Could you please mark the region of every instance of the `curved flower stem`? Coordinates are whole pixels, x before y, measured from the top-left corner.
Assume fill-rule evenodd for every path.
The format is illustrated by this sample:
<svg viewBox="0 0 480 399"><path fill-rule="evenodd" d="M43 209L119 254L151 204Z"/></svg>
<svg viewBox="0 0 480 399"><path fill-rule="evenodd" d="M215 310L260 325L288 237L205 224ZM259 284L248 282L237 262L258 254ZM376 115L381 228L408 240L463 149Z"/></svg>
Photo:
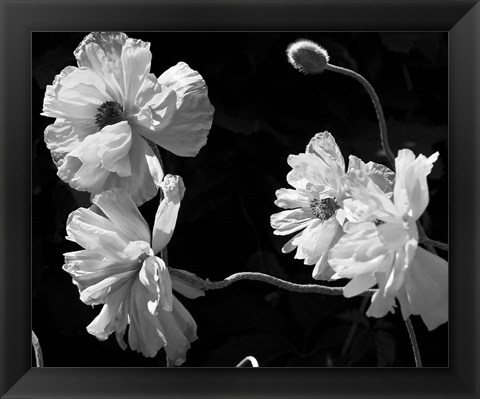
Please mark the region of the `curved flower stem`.
<svg viewBox="0 0 480 399"><path fill-rule="evenodd" d="M254 367L259 367L259 364L255 357L251 356L247 356L240 362L235 366L238 367L245 367L246 362L250 362L253 368Z"/></svg>
<svg viewBox="0 0 480 399"><path fill-rule="evenodd" d="M38 339L36 335L32 329L32 344L34 349L36 362L36 367L43 367L43 356L40 344Z"/></svg>
<svg viewBox="0 0 480 399"><path fill-rule="evenodd" d="M187 282L193 286L204 291L224 288L235 282L243 280L261 281L292 292L311 293L316 293L330 295L343 295L343 287L331 287L315 284L300 284L294 283L271 276L267 274L255 272L244 272L236 273L220 281L214 282L208 280L204 280L197 276L189 274L188 275L177 269L169 267L170 274ZM368 297L375 293L376 289L370 289L358 295Z"/></svg>
<svg viewBox="0 0 480 399"><path fill-rule="evenodd" d="M422 367L422 363L418 344L412 323L409 317L405 321L408 332L412 346L415 362L416 367Z"/></svg>
<svg viewBox="0 0 480 399"><path fill-rule="evenodd" d="M395 159L394 155L389 146L388 139L386 123L382 107L378 96L373 88L369 82L361 75L351 70L327 63L326 70L337 72L342 74L353 78L362 84L365 89L368 93L374 106L377 116L379 123L381 143L386 156L390 163L393 168L395 165Z"/></svg>

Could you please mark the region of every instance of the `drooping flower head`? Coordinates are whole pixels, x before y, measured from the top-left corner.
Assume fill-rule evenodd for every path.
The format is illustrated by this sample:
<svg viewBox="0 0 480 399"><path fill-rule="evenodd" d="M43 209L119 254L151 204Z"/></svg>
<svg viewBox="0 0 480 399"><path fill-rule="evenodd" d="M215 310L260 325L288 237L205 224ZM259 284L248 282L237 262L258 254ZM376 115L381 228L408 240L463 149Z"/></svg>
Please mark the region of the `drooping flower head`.
<svg viewBox="0 0 480 399"><path fill-rule="evenodd" d="M45 141L58 168L58 176L76 190L89 191L93 195L112 188L124 188L131 194L137 206L154 197L164 174L147 140L180 156L194 157L205 144L212 122L213 108L208 99L206 84L200 74L181 62L169 69L157 78L150 72L152 55L150 51L150 43L128 37L123 33L106 33L97 32L87 35L74 53L79 65L66 67L46 89L42 115L57 119L45 131Z"/></svg>
<svg viewBox="0 0 480 399"><path fill-rule="evenodd" d="M374 317L382 317L388 313L394 311L395 299L398 299L404 320L411 315L420 315L430 331L448 320L448 265L446 261L418 246L418 233L416 222L425 210L429 200L427 178L438 155L434 154L428 158L422 155L415 157L412 151L406 149L399 151L395 160L396 176L392 201L372 179L359 169L350 171L347 178L347 184L353 197L344 201L344 207L349 221L344 226L345 234L331 250L329 256L329 262L335 273L332 278L348 278L352 280L344 287L344 296L349 297L354 296L378 284L378 290L373 296L367 315Z"/></svg>
<svg viewBox="0 0 480 399"><path fill-rule="evenodd" d="M295 259L304 259L305 265L315 265L312 276L316 279L329 279L333 273L328 266L327 259L328 251L344 232L341 227L344 219L343 202L348 196L345 184L345 162L340 150L333 137L329 132L323 132L315 135L307 145L306 152L288 157L288 162L292 169L287 176L287 181L294 189L281 189L276 192L277 198L276 205L287 210L272 215L271 224L276 235L288 235L302 230L286 243L282 249L285 254L297 248ZM350 157L350 168L362 168L369 174L380 174L380 165L372 163L366 165L356 157ZM383 178L388 184L387 175Z"/></svg>
<svg viewBox="0 0 480 399"><path fill-rule="evenodd" d="M66 253L64 269L71 275L80 292L80 299L85 303L91 305L103 304L102 310L86 329L100 340L106 340L111 333L116 332L117 341L122 348L127 348L124 338L128 324L128 343L130 347L148 357L154 357L163 346L168 357L175 365L184 363L191 342L196 341L196 324L190 314L172 292L172 288L187 297L195 298L205 293L171 276L163 260L156 256L168 243L172 236L184 190L183 182L179 176L167 175L161 185L164 195L157 212L152 236L145 221L125 189L113 189L95 196L94 203L89 209L81 208L71 213L67 223L67 238L83 246L83 250Z"/></svg>

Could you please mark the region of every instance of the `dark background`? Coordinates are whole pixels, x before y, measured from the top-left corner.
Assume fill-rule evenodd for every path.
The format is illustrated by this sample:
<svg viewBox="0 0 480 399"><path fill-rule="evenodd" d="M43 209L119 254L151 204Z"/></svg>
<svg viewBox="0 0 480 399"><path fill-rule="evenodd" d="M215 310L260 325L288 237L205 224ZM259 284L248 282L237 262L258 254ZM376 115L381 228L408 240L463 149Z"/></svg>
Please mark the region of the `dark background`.
<svg viewBox="0 0 480 399"><path fill-rule="evenodd" d="M423 223L430 237L446 242L448 237L447 166L448 158L447 135L448 96L447 33L169 33L127 32L128 36L152 42L152 72L157 76L181 60L204 76L216 112L207 144L196 158L180 158L162 151L166 172L182 175L187 189L174 235L168 247L170 266L188 270L204 278L219 280L239 271L259 271L299 283L312 283L312 267L279 250L288 238L274 236L269 221L271 214L281 210L273 204L276 189L286 187L287 155L302 152L314 133L327 130L334 135L346 160L351 153L367 161L385 162L381 149L375 112L368 96L357 81L329 72L316 76L305 76L294 70L286 61L285 50L289 43L301 37L317 41L329 51L331 63L350 68L360 73L372 83L383 105L393 152L406 147L428 156L437 149L441 155L429 179L431 201ZM258 282L238 282L222 290L207 292L205 297L194 300L179 297L197 321L199 338L188 352L186 366L234 366L247 355L254 355L262 366L338 366L414 366L408 335L399 311L382 319L368 319L360 311L363 299L292 293ZM73 51L87 33L33 33L32 134L33 257L32 262L32 323L43 349L45 366L164 366L163 351L154 360L117 346L114 336L102 343L87 333L85 328L101 310L83 305L69 276L61 269L64 252L81 249L76 244L64 240L67 215L80 206L89 206L89 195L73 191L56 176L56 170L43 140L43 130L53 119L40 116L45 88L66 65L75 65ZM443 325L429 333L419 318L413 317L424 365L448 367L448 325ZM159 198L142 206L140 210L148 222L152 225ZM357 326L352 340L347 339L353 324Z"/></svg>

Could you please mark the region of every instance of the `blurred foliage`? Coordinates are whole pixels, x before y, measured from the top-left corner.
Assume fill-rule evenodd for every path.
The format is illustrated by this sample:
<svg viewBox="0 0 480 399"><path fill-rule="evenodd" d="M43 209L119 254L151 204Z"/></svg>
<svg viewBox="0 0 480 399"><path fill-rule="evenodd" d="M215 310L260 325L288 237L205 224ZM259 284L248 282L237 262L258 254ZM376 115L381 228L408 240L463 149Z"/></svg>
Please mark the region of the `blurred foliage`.
<svg viewBox="0 0 480 399"><path fill-rule="evenodd" d="M170 266L188 270L202 277L217 280L239 271L259 271L300 283L312 283L312 268L279 251L288 238L274 236L269 222L271 214L280 210L273 204L276 189L286 187L287 155L302 152L311 137L319 131L329 130L335 137L346 160L351 153L367 161L384 162L374 109L367 95L356 81L328 72L318 76L305 76L294 70L286 61L285 51L288 44L301 37L316 41L328 49L332 63L351 68L364 75L374 86L383 104L394 152L403 147L428 155L437 150L442 154L430 177L431 201L424 222L431 238L447 241L448 236L447 191L448 148L447 144L448 82L446 33L228 33L136 32L128 35L152 43L152 72L158 75L179 61L184 61L201 73L208 85L210 99L216 110L208 142L196 158L180 158L162 150L167 172L182 175L187 189L174 236L169 246ZM367 318L360 310L362 299L291 293L257 282L239 282L223 290L207 292L206 296L197 300L181 299L197 321L199 340L192 344L185 366L234 366L247 355L254 355L263 367L414 366L407 330L398 312L380 320ZM113 336L103 343L89 335L85 328L100 310L80 303L77 290L61 267L64 252L79 249L76 244L64 240L67 215L80 206L89 206L89 194L74 191L56 177L56 170L43 141L43 130L54 120L40 116L45 88L66 65L75 65L73 52L86 33L33 33L32 149L33 241L33 327L41 341L46 366L163 366L165 362L161 353L154 360L119 348ZM425 366L448 366L448 327L444 325L429 333L421 321L414 316L413 320ZM152 224L158 201L158 197L140 208L148 223Z"/></svg>

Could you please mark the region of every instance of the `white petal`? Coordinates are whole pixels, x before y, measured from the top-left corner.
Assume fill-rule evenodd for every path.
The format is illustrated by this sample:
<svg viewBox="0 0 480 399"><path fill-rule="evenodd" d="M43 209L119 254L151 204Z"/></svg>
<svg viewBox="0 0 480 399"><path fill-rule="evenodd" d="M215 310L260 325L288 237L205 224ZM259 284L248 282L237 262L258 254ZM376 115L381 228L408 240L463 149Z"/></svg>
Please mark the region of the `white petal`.
<svg viewBox="0 0 480 399"><path fill-rule="evenodd" d="M310 224L296 240L297 250L295 257L297 259L304 259L304 264L316 264L322 255L328 250L340 227L336 219L333 217L324 222L320 221L319 219Z"/></svg>
<svg viewBox="0 0 480 399"><path fill-rule="evenodd" d="M347 223L345 231L346 233L330 251L328 261L332 268L336 273L335 278L353 278L361 274L379 271L391 266L393 256L392 252L385 248L378 236L378 232L373 223L363 223L351 224Z"/></svg>
<svg viewBox="0 0 480 399"><path fill-rule="evenodd" d="M120 176L128 176L132 175L132 170L129 156L128 154L130 150L132 141L132 133L127 121L123 121L112 125L107 125L100 131L97 143L97 152L101 161L102 167L111 172L115 172Z"/></svg>
<svg viewBox="0 0 480 399"><path fill-rule="evenodd" d="M309 207L309 198L304 194L297 190L287 189L283 188L276 191L277 200L275 201L275 205L282 208L288 209L305 207Z"/></svg>
<svg viewBox="0 0 480 399"><path fill-rule="evenodd" d="M56 76L53 85L47 86L43 106L43 111L42 115L52 117L73 120L93 120L98 111L97 109L101 104L110 99L110 96L105 92L106 87L100 77L90 70L86 70L73 67L66 67L60 74Z"/></svg>
<svg viewBox="0 0 480 399"><path fill-rule="evenodd" d="M404 318L408 317L410 313L420 315L425 323L428 329L431 330L448 321L448 263L443 259L419 247L416 252L416 255L412 261L405 276L405 295L399 298Z"/></svg>
<svg viewBox="0 0 480 399"><path fill-rule="evenodd" d="M336 165L339 176L345 172L345 164L344 159L338 146L335 140L331 134L327 131L321 133L317 133L310 141L306 148L306 152L313 154L321 158L329 164L331 168L334 168L334 164Z"/></svg>
<svg viewBox="0 0 480 399"><path fill-rule="evenodd" d="M135 101L140 88L150 72L150 68L152 55L149 49L150 43L130 38L126 40L122 50L121 58L123 69L124 83L126 103L126 111L131 114Z"/></svg>
<svg viewBox="0 0 480 399"><path fill-rule="evenodd" d="M360 294L369 289L376 284L376 280L373 273L365 273L359 275L354 278L344 287L343 292L345 297L349 298Z"/></svg>
<svg viewBox="0 0 480 399"><path fill-rule="evenodd" d="M105 82L106 90L115 101L122 103L124 95L123 70L121 62L121 58L122 48L128 38L124 33L114 32L93 32L86 36L74 52L74 54L78 61L78 65L92 70Z"/></svg>
<svg viewBox="0 0 480 399"><path fill-rule="evenodd" d="M332 197L337 197L337 192L341 191L340 181L341 175L340 175L337 167L332 167L331 162L327 162L321 158L310 154L299 154L297 155L290 155L287 161L288 163L298 175L302 177L315 186L316 186L318 191L323 192L330 191L333 193Z"/></svg>
<svg viewBox="0 0 480 399"><path fill-rule="evenodd" d="M95 336L100 340L106 340L110 334L116 330L119 324L126 321L122 320L122 315L119 311L123 301L129 296L129 285L126 284L109 296L102 308L101 312L99 314L87 327L87 331L91 334Z"/></svg>
<svg viewBox="0 0 480 399"><path fill-rule="evenodd" d="M314 219L312 214L310 208L300 208L298 209L288 210L277 213L272 215L270 220L272 228L275 228L274 234L279 235L287 235L293 233L302 229L309 225Z"/></svg>
<svg viewBox="0 0 480 399"><path fill-rule="evenodd" d="M97 214L90 209L80 208L70 214L67 221L67 239L74 241L86 249L94 249L101 248L114 254L122 253L124 249L128 244L129 240L120 229L109 220Z"/></svg>
<svg viewBox="0 0 480 399"><path fill-rule="evenodd" d="M152 246L154 253L159 253L169 242L173 234L180 206L180 202L183 197L185 190L182 178L180 176L166 175L161 185L164 196L160 204L156 214L153 232Z"/></svg>
<svg viewBox="0 0 480 399"><path fill-rule="evenodd" d="M130 280L137 274L137 270L136 269L114 274L113 274L103 279L97 283L89 286L80 292L80 300L86 304L93 305L104 303L109 296L124 285L129 283Z"/></svg>
<svg viewBox="0 0 480 399"><path fill-rule="evenodd" d="M100 193L94 198L93 203L96 204L113 223L130 241L135 241L140 240L149 243L151 238L148 225L129 194L126 190L120 189L114 189Z"/></svg>
<svg viewBox="0 0 480 399"><path fill-rule="evenodd" d="M196 323L191 315L177 298L174 296L173 308L172 312L160 312L158 316L164 331L167 343L165 347L165 350L170 361L171 361L178 367L186 361L186 352L190 347L190 343L197 339L196 331L197 327Z"/></svg>
<svg viewBox="0 0 480 399"><path fill-rule="evenodd" d="M396 159L396 181L394 191L394 197L395 205L402 214L407 214L415 220L417 220L425 210L429 201L429 197L427 181L427 175L430 174L433 164L437 160L439 153L435 153L427 159L424 155L420 155L416 158L411 150L405 149L400 150Z"/></svg>
<svg viewBox="0 0 480 399"><path fill-rule="evenodd" d="M158 306L165 311L171 311L173 298L172 289L172 284L169 272L163 260L154 256L149 256L144 261L139 274L139 280L144 285L148 292L146 296L149 300L147 306L149 310L153 315L157 315Z"/></svg>
<svg viewBox="0 0 480 399"><path fill-rule="evenodd" d="M371 304L369 308L366 313L367 316L379 318L383 317L390 312L394 313L395 299L395 295L389 295L385 293L385 287L387 279L386 273L382 272L374 273L379 287L376 293L373 294Z"/></svg>
<svg viewBox="0 0 480 399"><path fill-rule="evenodd" d="M348 170L355 169L361 170L366 173L367 176L371 178L374 183L385 193L389 195L393 194L393 191L395 179L395 173L385 166L374 162L369 162L366 164L360 159L355 156L350 155L349 160L349 165Z"/></svg>
<svg viewBox="0 0 480 399"><path fill-rule="evenodd" d="M208 134L212 124L214 109L209 100L206 84L199 73L189 68L186 63L179 63L165 72L157 79L162 95L155 95L151 101L147 102L136 116L139 132L145 137L177 155L190 157L195 156L206 143Z"/></svg>

